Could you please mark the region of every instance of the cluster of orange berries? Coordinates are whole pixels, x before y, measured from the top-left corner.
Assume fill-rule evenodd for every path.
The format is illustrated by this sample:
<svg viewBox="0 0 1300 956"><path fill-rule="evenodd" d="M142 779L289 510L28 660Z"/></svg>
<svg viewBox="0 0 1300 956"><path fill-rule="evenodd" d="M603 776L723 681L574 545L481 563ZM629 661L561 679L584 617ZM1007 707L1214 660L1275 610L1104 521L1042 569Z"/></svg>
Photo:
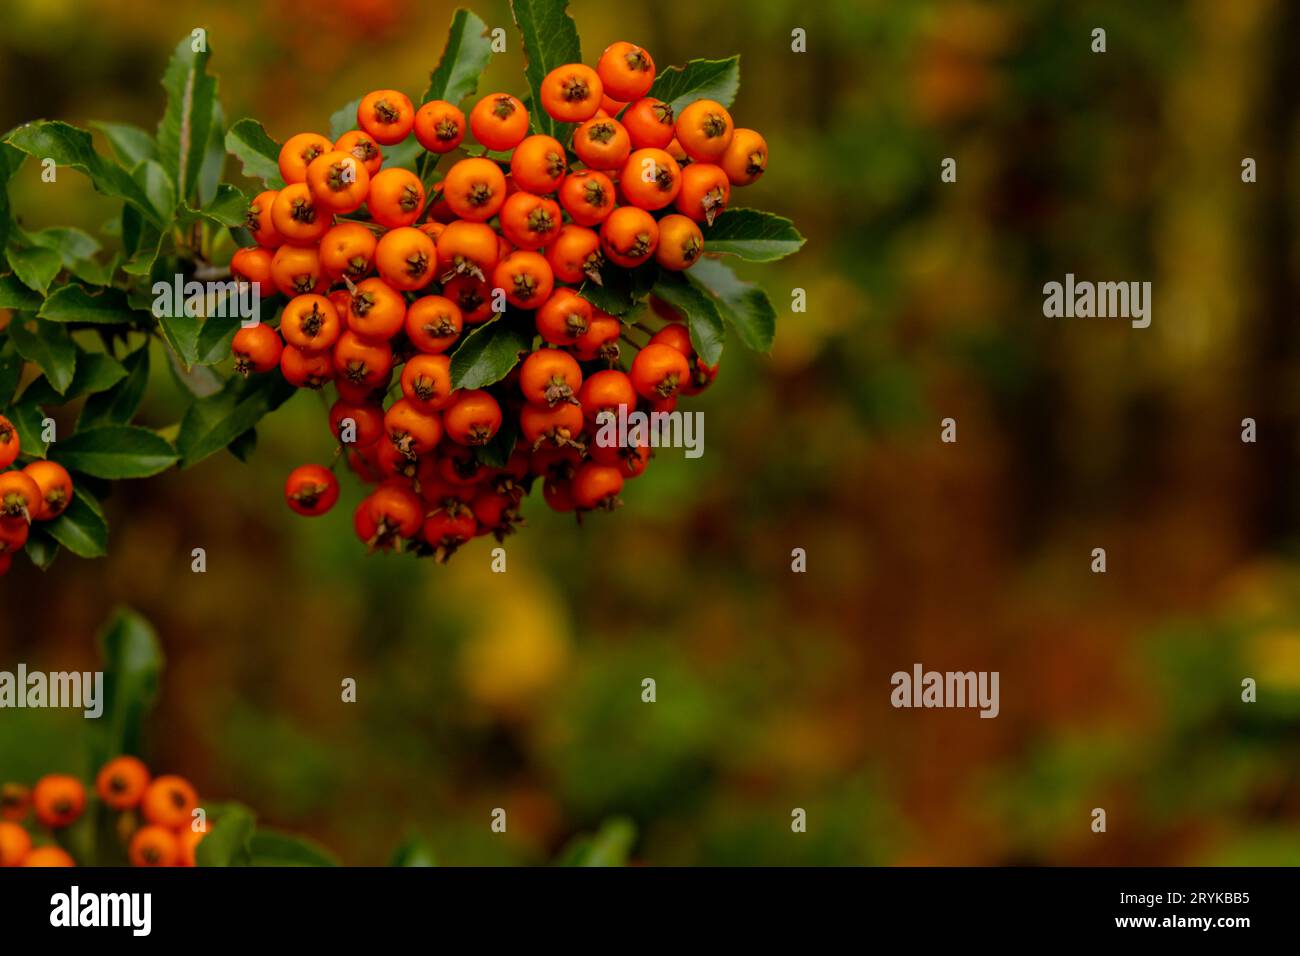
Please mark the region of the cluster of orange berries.
<svg viewBox="0 0 1300 956"><path fill-rule="evenodd" d="M238 331L232 346L240 373L279 371L292 385L318 389L333 380L339 393L328 417L354 471L378 487L355 511L355 530L370 548L403 548L409 542L442 558L476 534L505 535L518 521L518 504L535 477L542 477L545 501L559 511L613 507L625 480L645 470L649 448L601 448L590 440L598 413L619 408L672 411L679 394L692 395L710 384L718 371L697 357L684 324L672 320L652 336L624 371L619 359L619 339L630 342L620 321L581 297L575 287L600 280L605 263L630 270L652 259L668 270L687 270L703 252L702 230L728 205L731 187L752 183L766 170L767 145L757 131L735 128L728 110L714 100L696 100L675 116L672 105L647 95L657 72L647 51L622 41L605 49L596 68L571 63L549 72L540 87L540 106L558 123L573 124L572 149L582 168L571 168L567 148L553 136L532 134L526 105L506 92L483 96L468 114L440 99L416 107L398 90L378 90L360 99L356 128L334 142L313 132L291 136L278 156L285 187L260 193L250 205L247 226L258 245L237 251L230 266L236 276L288 295L277 330L263 323ZM502 381L484 389L452 389L450 352L468 328L486 321L507 304L531 314L540 344ZM441 155L461 147L468 131L484 152L455 162L427 196L421 177L401 167L382 168L383 149L413 135L428 152ZM322 515L338 500L338 483L330 468L306 464L289 475L285 491L290 507L304 515ZM488 467L476 452L496 437L507 415L517 422L520 439L504 467ZM370 219L345 218L365 204ZM400 395L389 385L400 365ZM658 302L660 317L682 318Z"/></svg>
<svg viewBox="0 0 1300 956"><path fill-rule="evenodd" d="M194 819L199 797L191 784L180 776L166 775L153 778L145 764L133 756L120 756L108 761L96 776L94 792L106 807L119 813L120 832L124 836L128 858L135 867L194 866L197 847L209 830L205 817ZM52 842L35 846L31 832L24 824L30 813L51 838L79 820L87 808L88 790L78 778L63 774L50 774L40 778L32 788L9 782L0 787L0 866L76 866L76 862L66 850Z"/></svg>
<svg viewBox="0 0 1300 956"><path fill-rule="evenodd" d="M14 553L23 549L27 542L32 521L50 521L62 514L72 499L73 485L70 475L60 464L45 460L34 460L21 469L11 468L21 453L20 440L17 429L9 418L0 414L0 469L9 469L0 471L0 576L6 574L11 567Z"/></svg>

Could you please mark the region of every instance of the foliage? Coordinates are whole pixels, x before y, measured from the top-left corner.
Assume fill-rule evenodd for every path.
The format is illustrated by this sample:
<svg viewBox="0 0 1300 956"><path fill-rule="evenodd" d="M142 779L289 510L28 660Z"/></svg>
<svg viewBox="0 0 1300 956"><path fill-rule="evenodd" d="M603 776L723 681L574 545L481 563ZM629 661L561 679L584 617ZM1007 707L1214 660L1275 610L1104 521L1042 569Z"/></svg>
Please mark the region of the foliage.
<svg viewBox="0 0 1300 956"><path fill-rule="evenodd" d="M234 250L249 239L243 224L251 192L222 180L233 156L244 178L279 188L278 144L253 117L225 124L205 32L197 30L177 44L163 76L165 107L155 132L117 121L91 122L109 149L98 149L92 132L57 120L35 120L0 136L0 237L6 269L0 275L0 308L12 313L0 336L0 410L17 424L25 461L48 456L71 471L79 491L73 508L47 528L34 528L28 557L47 569L62 548L86 558L106 554L109 532L97 497L84 489L88 478L108 481L152 476L175 465L187 469L225 448L243 459L255 445L257 423L293 394L277 372L247 382L230 372L230 343L240 322L227 307L234 288L190 302L183 308L156 308L155 285L224 279ZM603 286L587 282L580 294L629 323L651 290L686 314L695 348L709 365L718 362L729 325L746 347L766 352L772 346L776 313L763 290L738 279L720 255L761 263L792 254L804 242L789 220L756 209L727 210L708 228L698 274L684 278L649 263L630 274L607 267ZM53 178L75 170L121 207L104 242L78 229L56 227L30 233L13 219L7 194L10 179L29 158ZM516 0L512 5L525 56L524 77L534 104L546 72L582 57L578 33L564 0ZM467 334L453 354L453 384L469 389L503 380L532 342L531 326L509 313ZM486 23L463 8L454 14L445 48L420 101L443 98L460 103L473 94L492 54ZM678 107L707 96L729 105L739 89L739 57L693 61L661 71L651 92ZM150 376L167 366L188 391L172 425L153 430L134 420ZM385 165L411 167L428 185L438 182L441 157L423 152L413 136L386 150ZM565 138L569 132L540 109L531 109L533 130ZM333 113L331 134L337 136L354 125L355 101ZM161 340L168 353L168 363L150 363L150 344ZM512 449L492 446L479 453L502 461ZM80 415L71 425L63 413L79 403ZM59 427L46 441L50 421Z"/></svg>

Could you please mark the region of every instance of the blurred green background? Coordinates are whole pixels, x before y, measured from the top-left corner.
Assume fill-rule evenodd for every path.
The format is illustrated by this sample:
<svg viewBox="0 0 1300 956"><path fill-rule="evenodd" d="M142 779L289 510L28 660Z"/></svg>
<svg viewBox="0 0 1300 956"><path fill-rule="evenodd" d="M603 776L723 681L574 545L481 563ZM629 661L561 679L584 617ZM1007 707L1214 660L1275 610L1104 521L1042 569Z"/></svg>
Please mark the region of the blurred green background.
<svg viewBox="0 0 1300 956"><path fill-rule="evenodd" d="M445 864L537 863L613 814L636 821L634 859L650 864L1300 863L1300 494L1296 117L1300 8L1280 2L1127 4L721 0L692 4L572 2L587 61L622 37L646 45L660 66L740 52L743 84L732 113L769 139L770 172L734 201L791 216L810 241L797 257L742 273L767 287L781 316L774 354L756 357L731 342L716 386L696 401L708 421L703 459L662 452L615 513L577 526L530 499L504 575L490 574L487 542L470 544L447 566L364 554L349 526L356 482L326 519L298 520L281 502L283 475L332 451L318 398L302 393L264 422L249 466L224 453L189 471L115 486L110 558L90 563L65 555L44 575L20 559L1 584L0 668L93 668L92 635L118 602L135 606L158 626L169 663L147 745L152 767L189 776L206 797L246 801L268 823L316 837L351 864L382 864L407 834L422 834ZM177 38L206 26L227 120L255 115L275 138L326 127L336 107L374 87L420 92L442 48L453 5L397 0L137 4L107 0L0 0L0 129L37 117L155 123L164 99L157 80ZM85 769L79 719L27 710L0 718L0 779ZM929 669L1001 671L1001 715L891 709L889 675L920 661ZM1041 285L1064 276L1155 282L1153 325L1043 318ZM10 188L25 223L98 229L112 207L74 175L42 189L30 162ZM505 2L472 4L511 38L479 89L522 91L522 53ZM142 413L151 426L175 422L178 402L163 374ZM342 678L357 678L359 703L339 703ZM939 443L941 418L958 420L958 443ZM940 184L940 161L958 159L958 183ZM508 809L508 833L489 831L492 808ZM1258 420L1258 444L1239 441L1244 416ZM1108 573L1090 573L1092 548L1107 548ZM1242 678L1259 681L1259 703L1241 703ZM190 550L207 549L208 573L190 573ZM1107 809L1108 833L1090 832L1092 807ZM791 833L793 807L808 810L808 833ZM1259 183L1241 183L1245 156L1258 160ZM808 312L790 314L792 289L807 290ZM794 547L808 550L807 574L790 572ZM1107 28L1107 53L1089 51L1095 26ZM642 678L656 678L658 702L641 703ZM807 30L807 54L790 52L793 28Z"/></svg>

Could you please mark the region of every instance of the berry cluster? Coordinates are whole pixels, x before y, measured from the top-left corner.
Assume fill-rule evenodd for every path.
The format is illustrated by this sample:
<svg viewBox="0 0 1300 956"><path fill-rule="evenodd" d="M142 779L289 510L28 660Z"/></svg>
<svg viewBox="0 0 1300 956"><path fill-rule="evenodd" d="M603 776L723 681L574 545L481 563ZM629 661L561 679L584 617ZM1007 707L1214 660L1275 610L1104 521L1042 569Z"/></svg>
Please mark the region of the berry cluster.
<svg viewBox="0 0 1300 956"><path fill-rule="evenodd" d="M166 775L153 778L144 763L135 757L121 756L108 761L96 776L94 792L105 807L119 814L117 831L124 840L127 858L134 866L196 866L196 849L209 830L206 818L194 819L199 797L191 784L180 776ZM0 866L76 866L76 862L67 850L58 845L57 835L82 817L88 802L87 788L74 776L53 773L40 778L32 788L10 782L0 787ZM24 823L30 813L49 839L37 846Z"/></svg>
<svg viewBox="0 0 1300 956"><path fill-rule="evenodd" d="M72 499L73 485L71 477L61 465L48 460L34 460L20 470L11 468L21 451L19 434L13 422L0 414L0 469L10 469L0 472L0 576L6 574L11 566L14 553L25 548L32 521L50 521L62 514Z"/></svg>
<svg viewBox="0 0 1300 956"><path fill-rule="evenodd" d="M319 389L332 380L339 394L328 418L354 472L378 486L355 510L355 531L370 548L409 549L443 558L476 534L505 535L517 523L520 500L540 476L546 502L559 512L615 507L623 482L645 470L649 448L604 448L592 441L598 414L619 410L672 411L679 395L693 395L710 384L718 371L698 358L681 317L659 302L655 313L668 320L624 367L619 342L634 344L622 323L578 294L582 286L653 260L669 271L689 269L703 252L702 230L727 206L732 186L753 183L765 170L768 148L758 132L735 128L727 110L715 101L700 99L680 110L647 95L657 74L649 53L623 41L606 48L595 69L576 63L551 70L540 87L539 105L556 123L573 124L571 151L552 135L530 134L528 108L510 93L484 95L466 116L453 104L435 99L416 108L404 93L380 89L361 98L355 128L334 142L316 133L298 133L283 144L278 163L285 187L260 193L250 205L247 226L258 245L237 251L231 264L234 275L289 296L276 329L265 323L240 330L232 343L237 369L244 374L276 371L294 386ZM453 388L451 352L466 333L508 307L530 314L533 347L507 377L482 389ZM461 149L468 132L482 149L455 162L427 194L423 179L404 167L383 168L383 149L413 136L432 155ZM290 507L304 515L322 515L338 501L338 483L331 469L306 464L289 475L285 491ZM507 420L519 441L490 465L482 455Z"/></svg>

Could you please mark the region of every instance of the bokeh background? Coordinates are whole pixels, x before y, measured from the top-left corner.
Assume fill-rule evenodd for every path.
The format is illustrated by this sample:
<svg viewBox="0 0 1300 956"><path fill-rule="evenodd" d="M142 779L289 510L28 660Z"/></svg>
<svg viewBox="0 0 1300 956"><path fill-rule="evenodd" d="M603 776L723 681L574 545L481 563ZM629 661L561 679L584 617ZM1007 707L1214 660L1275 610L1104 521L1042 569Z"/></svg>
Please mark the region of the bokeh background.
<svg viewBox="0 0 1300 956"><path fill-rule="evenodd" d="M447 864L537 864L612 816L635 821L634 859L649 864L1300 864L1300 400L1297 119L1300 8L1280 1L1127 4L722 0L690 4L572 2L588 62L616 38L645 43L660 65L741 53L737 120L767 135L772 166L742 202L791 216L810 241L797 257L743 272L768 288L782 318L771 357L729 348L716 386L697 401L708 421L703 459L665 453L626 492L624 509L579 527L530 500L504 576L490 574L486 542L474 542L447 566L363 554L349 527L356 484L326 519L297 520L280 500L286 471L332 452L318 399L302 393L264 423L250 464L224 453L187 472L120 484L108 502L112 556L92 563L64 554L45 575L21 560L0 584L0 667L94 668L93 635L115 605L130 604L155 622L169 662L147 743L151 765L191 777L204 795L249 803L265 822L317 838L349 864L384 864L402 839L419 834ZM144 4L98 0L0 0L0 129L37 117L155 123L164 103L158 77L177 38L206 26L227 120L255 115L276 138L327 126L330 112L370 88L393 86L418 95L441 51L453 5L412 0L233 0ZM84 724L57 712L0 714L0 779L84 769ZM1001 671L1001 715L891 709L889 675L920 661L929 669ZM1153 325L1043 318L1041 285L1065 275L1155 283ZM25 223L99 228L111 207L75 175L40 190L30 162L10 188ZM474 0L475 12L511 36L480 88L522 89L520 48L504 1ZM174 385L158 374L142 418L159 427L177 419ZM341 678L358 679L359 703L339 703ZM190 573L190 548L207 548L208 573ZM958 443L939 443L941 418L958 420ZM940 184L940 160L958 159L958 183ZM508 833L490 833L492 808L508 809ZM1092 548L1107 548L1108 572L1090 573ZM1107 809L1108 833L1091 833L1091 808ZM808 833L791 833L792 808L808 810ZM1242 157L1258 161L1259 182L1242 184ZM1242 678L1259 681L1258 703L1241 702ZM658 703L641 703L642 678L657 679ZM1239 440L1245 416L1258 420L1258 443ZM790 52L792 28L807 30L807 54ZM808 312L790 314L793 288L807 290ZM1107 53L1089 51L1095 26L1107 29ZM807 573L791 573L794 547L808 550Z"/></svg>

